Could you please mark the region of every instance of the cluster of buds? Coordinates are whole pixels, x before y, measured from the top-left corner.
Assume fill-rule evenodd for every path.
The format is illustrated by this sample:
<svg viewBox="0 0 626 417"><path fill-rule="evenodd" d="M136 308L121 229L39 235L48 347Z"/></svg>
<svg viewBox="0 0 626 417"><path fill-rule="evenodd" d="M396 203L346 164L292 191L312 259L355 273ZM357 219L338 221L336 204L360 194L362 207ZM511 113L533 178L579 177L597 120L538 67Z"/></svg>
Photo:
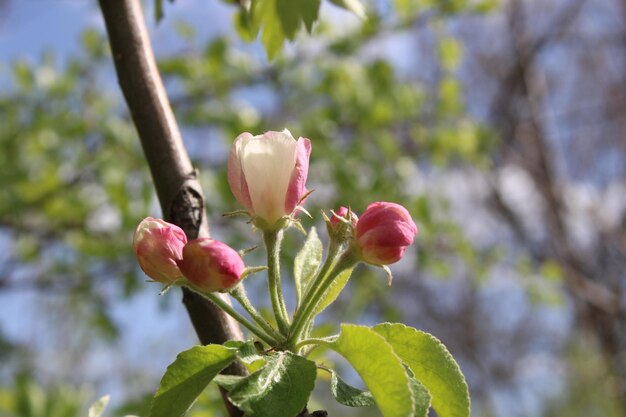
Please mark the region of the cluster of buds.
<svg viewBox="0 0 626 417"><path fill-rule="evenodd" d="M343 206L331 213L334 215L327 221L329 234L338 243L349 243L357 258L366 263L374 265L387 265L395 263L403 257L407 247L412 244L418 230L409 213L404 207L398 204L389 202L376 202L369 205L360 218L351 210Z"/></svg>
<svg viewBox="0 0 626 417"><path fill-rule="evenodd" d="M148 217L139 224L135 232L133 240L133 246L140 266L146 275L155 281L168 285L172 285L178 281L186 279L198 288L208 292L224 292L235 286L240 280L244 271L244 264L239 254L225 243L208 238L200 238L188 242L183 230L177 226L160 219Z"/></svg>
<svg viewBox="0 0 626 417"><path fill-rule="evenodd" d="M265 231L276 231L288 227L295 219L307 194L306 185L311 147L309 139L304 138L294 139L288 130L280 132L267 132L256 137L246 132L237 137L232 147L228 161L228 181L234 197L245 209L255 226ZM183 231L177 226L158 219L148 217L142 221L135 232L133 244L141 268L151 279L167 285L186 279L196 287L207 292L224 292L236 286L244 274L245 266L238 252L222 242L207 238L196 239L188 242ZM341 244L346 243L356 259L369 264L383 266L397 262L402 258L407 247L413 243L417 228L406 208L398 204L387 202L376 202L369 205L360 217L346 207L339 207L326 222L331 239Z"/></svg>

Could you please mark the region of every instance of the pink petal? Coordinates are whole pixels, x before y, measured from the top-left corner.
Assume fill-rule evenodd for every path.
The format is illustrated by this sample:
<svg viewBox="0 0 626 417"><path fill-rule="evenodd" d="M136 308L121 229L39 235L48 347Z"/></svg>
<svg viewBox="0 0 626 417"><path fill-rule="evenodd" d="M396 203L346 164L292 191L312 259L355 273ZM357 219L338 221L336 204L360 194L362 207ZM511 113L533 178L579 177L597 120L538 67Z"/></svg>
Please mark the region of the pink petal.
<svg viewBox="0 0 626 417"><path fill-rule="evenodd" d="M238 136L232 146L229 154L227 174L228 178L228 182L232 192L236 200L249 211L252 212L252 203L245 176L242 169L239 151L241 143L245 140L254 136L246 131Z"/></svg>
<svg viewBox="0 0 626 417"><path fill-rule="evenodd" d="M309 139L303 138L299 138L296 147L296 161L294 169L291 176L285 199L285 213L291 213L295 208L302 197L307 191L305 186L308 174L310 153L311 153L311 144Z"/></svg>

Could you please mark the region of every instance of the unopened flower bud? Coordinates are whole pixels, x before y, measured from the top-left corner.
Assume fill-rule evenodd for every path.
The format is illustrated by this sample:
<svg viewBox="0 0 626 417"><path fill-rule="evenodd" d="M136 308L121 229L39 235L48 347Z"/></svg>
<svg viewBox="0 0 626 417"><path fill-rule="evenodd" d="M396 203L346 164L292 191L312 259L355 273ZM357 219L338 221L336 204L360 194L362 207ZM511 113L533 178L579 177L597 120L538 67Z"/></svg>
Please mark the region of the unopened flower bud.
<svg viewBox="0 0 626 417"><path fill-rule="evenodd" d="M388 202L377 202L369 205L358 221L356 227L355 236L361 259L365 262L376 265L387 265L399 261L403 256L407 246L411 245L418 230L407 209L400 205Z"/></svg>
<svg viewBox="0 0 626 417"><path fill-rule="evenodd" d="M251 216L261 219L268 227L272 227L284 216L292 214L307 191L305 185L307 179L311 146L309 139L300 138L296 141L287 129L281 132L270 131L258 136L253 136L249 133L244 133L238 136L231 149L228 162L228 181L233 194L238 202L245 207Z"/></svg>
<svg viewBox="0 0 626 417"><path fill-rule="evenodd" d="M331 216L329 220L326 216L325 218L327 223L327 230L332 242L338 245L341 245L351 240L357 223L358 218L356 214L347 208L341 205L336 211L331 211ZM347 219L350 213L350 221Z"/></svg>
<svg viewBox="0 0 626 417"><path fill-rule="evenodd" d="M237 252L226 244L222 242L208 238L199 238L190 242L184 247L183 252L182 260L177 263L181 271L187 279L200 289L207 292L224 292L236 285L240 280L245 267L243 260Z"/></svg>
<svg viewBox="0 0 626 417"><path fill-rule="evenodd" d="M337 210L336 209L330 219L330 223L334 229L339 225L346 223L340 219L347 219L348 212L351 212L351 223L355 228L358 220L358 216L355 213L350 211L349 209L344 206L340 206Z"/></svg>
<svg viewBox="0 0 626 417"><path fill-rule="evenodd" d="M183 230L176 225L165 222L164 220L148 217L141 221L135 231L133 239L133 247L137 257L140 266L146 275L154 280L165 284L169 284L178 279L182 278L182 274L178 267L176 262L182 258L183 247L187 242L187 238Z"/></svg>

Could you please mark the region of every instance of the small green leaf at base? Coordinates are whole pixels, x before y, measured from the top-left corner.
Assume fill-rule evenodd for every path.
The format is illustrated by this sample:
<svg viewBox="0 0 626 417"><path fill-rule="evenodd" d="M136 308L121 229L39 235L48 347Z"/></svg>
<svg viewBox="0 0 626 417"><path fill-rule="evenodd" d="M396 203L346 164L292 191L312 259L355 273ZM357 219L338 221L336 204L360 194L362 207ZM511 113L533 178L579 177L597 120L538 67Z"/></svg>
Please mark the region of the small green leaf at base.
<svg viewBox="0 0 626 417"><path fill-rule="evenodd" d="M414 417L428 417L429 407L430 409L432 397L422 383L416 380L414 375L408 366L404 365L408 375L409 379L410 386L413 396L415 407Z"/></svg>
<svg viewBox="0 0 626 417"><path fill-rule="evenodd" d="M346 383L339 377L337 373L331 370L331 391L336 400L341 404L351 407L362 407L374 405L375 402L371 392L358 389Z"/></svg>
<svg viewBox="0 0 626 417"><path fill-rule="evenodd" d="M243 382L246 377L237 375L230 375L218 374L213 380L216 384L227 391L230 391L238 385Z"/></svg>
<svg viewBox="0 0 626 417"><path fill-rule="evenodd" d="M243 362L247 364L251 364L259 360L263 360L263 357L259 353L258 349L255 345L253 340L244 341L236 340L230 340L226 342L225 341L224 346L228 348L237 349L237 355L239 359Z"/></svg>
<svg viewBox="0 0 626 417"><path fill-rule="evenodd" d="M350 277L352 272L352 267L342 272L338 275L335 278L324 294L323 294L314 310L316 315L320 314L320 313L336 300L339 295L346 285Z"/></svg>
<svg viewBox="0 0 626 417"><path fill-rule="evenodd" d="M413 393L410 387L409 377L399 357L395 354L391 345L379 334L370 328L363 326L343 324L338 338L326 345L340 354L349 362L361 377L371 392L379 409L384 417L414 417Z"/></svg>
<svg viewBox="0 0 626 417"><path fill-rule="evenodd" d="M261 368L265 363L265 358L259 354L259 349L255 346L255 342L252 340L244 341L230 340L224 343L225 347L237 349L237 357L251 374Z"/></svg>
<svg viewBox="0 0 626 417"><path fill-rule="evenodd" d="M294 261L294 274L297 303L299 304L306 288L317 271L322 260L323 246L314 227L312 227L302 248L297 255Z"/></svg>
<svg viewBox="0 0 626 417"><path fill-rule="evenodd" d="M218 373L236 359L236 350L219 345L208 345L206 346L196 346L179 354L176 359L167 369L163 377L159 388L153 400L150 412L150 417L179 417L184 415L200 394Z"/></svg>
<svg viewBox="0 0 626 417"><path fill-rule="evenodd" d="M263 417L293 417L305 408L314 386L316 377L316 364L301 356L288 352L281 352L266 358L266 365L258 371L245 378L231 388L229 395L231 402L246 412L246 416ZM219 381L228 383L233 381Z"/></svg>
<svg viewBox="0 0 626 417"><path fill-rule="evenodd" d="M467 385L459 367L443 344L432 335L401 324L382 323L372 328L392 346L395 352L410 369L418 380L424 385L431 395L433 407L440 417L468 417L470 413L470 399Z"/></svg>
<svg viewBox="0 0 626 417"><path fill-rule="evenodd" d="M88 417L100 417L105 409L110 399L110 395L105 395L99 399L93 404L91 406L88 411Z"/></svg>

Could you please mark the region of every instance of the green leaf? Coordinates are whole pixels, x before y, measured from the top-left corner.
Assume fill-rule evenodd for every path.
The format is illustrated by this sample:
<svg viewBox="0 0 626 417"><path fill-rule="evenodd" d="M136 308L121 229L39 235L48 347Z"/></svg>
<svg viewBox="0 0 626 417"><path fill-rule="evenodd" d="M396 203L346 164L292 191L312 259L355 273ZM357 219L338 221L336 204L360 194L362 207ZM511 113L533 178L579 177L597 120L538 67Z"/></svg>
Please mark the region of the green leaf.
<svg viewBox="0 0 626 417"><path fill-rule="evenodd" d="M457 40L453 38L449 37L445 37L439 40L439 55L442 67L447 71L451 72L455 70L458 66L460 61L462 51L461 46Z"/></svg>
<svg viewBox="0 0 626 417"><path fill-rule="evenodd" d="M93 404L92 404L88 410L88 417L100 417L105 409L110 399L110 395L105 395L99 399Z"/></svg>
<svg viewBox="0 0 626 417"><path fill-rule="evenodd" d="M217 385L229 391L230 391L242 382L242 381L248 377L236 375L231 375L217 374L213 380Z"/></svg>
<svg viewBox="0 0 626 417"><path fill-rule="evenodd" d="M340 7L350 11L358 17L362 19L366 19L366 12L364 7L362 3L358 0L329 0L334 4Z"/></svg>
<svg viewBox="0 0 626 417"><path fill-rule="evenodd" d="M343 324L338 338L326 345L344 357L353 367L361 377L371 392L377 405L384 417L408 417L414 415L413 395L409 383L409 378L399 357L395 354L391 345L379 334L370 328L363 326Z"/></svg>
<svg viewBox="0 0 626 417"><path fill-rule="evenodd" d="M432 398L425 386L419 382L409 367L405 364L405 369L409 377L409 382L412 393L415 406L415 410L414 417L428 417L428 413L431 403Z"/></svg>
<svg viewBox="0 0 626 417"><path fill-rule="evenodd" d="M311 33L312 31L313 25L318 19L321 2L321 0L301 0L301 12L302 20L308 32Z"/></svg>
<svg viewBox="0 0 626 417"><path fill-rule="evenodd" d="M297 304L299 305L302 296L308 285L318 269L322 259L323 249L322 243L317 234L315 227L312 227L302 248L294 259L294 274Z"/></svg>
<svg viewBox="0 0 626 417"><path fill-rule="evenodd" d="M309 33L312 31L313 24L317 21L321 2L321 0L301 0L297 1L291 0L276 0L276 12L280 19L284 34L288 39L293 40L302 22Z"/></svg>
<svg viewBox="0 0 626 417"><path fill-rule="evenodd" d="M252 19L249 11L241 7L238 12L234 14L233 20L233 24L239 36L246 42L251 42L255 39L258 34L258 27L254 31L252 25Z"/></svg>
<svg viewBox="0 0 626 417"><path fill-rule="evenodd" d="M252 22L251 25L251 32L253 33L260 29L262 30L261 37L261 41L264 46L269 60L273 59L280 50L283 44L285 37L280 19L277 12L277 0L256 0L252 2L251 11Z"/></svg>
<svg viewBox="0 0 626 417"><path fill-rule="evenodd" d="M332 282L326 291L322 296L319 301L315 309L315 315L319 314L333 302L334 302L347 283L352 273L352 269L348 269L339 274Z"/></svg>
<svg viewBox="0 0 626 417"><path fill-rule="evenodd" d="M243 364L250 373L254 372L261 368L265 363L265 357L261 356L258 349L253 340L243 341L230 340L224 343L225 347L233 348L237 349L237 357Z"/></svg>
<svg viewBox="0 0 626 417"><path fill-rule="evenodd" d="M457 79L450 77L443 77L439 83L439 95L438 110L442 113L448 115L458 115L462 110L461 86ZM447 138L451 143L458 144L457 132L451 132L452 134Z"/></svg>
<svg viewBox="0 0 626 417"><path fill-rule="evenodd" d="M196 346L179 354L176 359L167 369L163 377L159 388L153 400L149 417L178 417L184 415L200 394L219 372L236 359L236 350L219 345L208 345L206 346Z"/></svg>
<svg viewBox="0 0 626 417"><path fill-rule="evenodd" d="M336 400L341 404L351 407L361 407L370 406L375 404L374 398L370 391L364 391L349 385L342 380L335 371L331 371L331 391Z"/></svg>
<svg viewBox="0 0 626 417"><path fill-rule="evenodd" d="M280 20L284 35L290 40L294 39L296 33L300 27L300 5L298 1L290 0L276 0L276 13Z"/></svg>
<svg viewBox="0 0 626 417"><path fill-rule="evenodd" d="M500 1L498 0L484 0L480 2L477 2L479 3L473 5L473 11L479 13L487 13L493 11L500 5Z"/></svg>
<svg viewBox="0 0 626 417"><path fill-rule="evenodd" d="M392 346L395 352L411 370L418 381L422 383L431 394L433 407L440 417L466 417L470 415L470 399L467 385L459 367L443 344L432 335L401 324L383 323L372 328Z"/></svg>
<svg viewBox="0 0 626 417"><path fill-rule="evenodd" d="M226 342L225 341L224 346L229 348L233 348L238 350L237 355L241 361L250 364L258 360L263 360L263 357L259 353L254 341L254 340L243 341L235 340L230 340Z"/></svg>
<svg viewBox="0 0 626 417"><path fill-rule="evenodd" d="M247 377L229 391L229 397L231 402L254 417L293 417L305 408L315 383L316 375L316 364L301 356L288 352L280 352L267 358L267 363L263 368Z"/></svg>
<svg viewBox="0 0 626 417"><path fill-rule="evenodd" d="M155 0L155 5L154 3L155 11L155 20L158 22L162 19L164 14L163 11L163 0Z"/></svg>

